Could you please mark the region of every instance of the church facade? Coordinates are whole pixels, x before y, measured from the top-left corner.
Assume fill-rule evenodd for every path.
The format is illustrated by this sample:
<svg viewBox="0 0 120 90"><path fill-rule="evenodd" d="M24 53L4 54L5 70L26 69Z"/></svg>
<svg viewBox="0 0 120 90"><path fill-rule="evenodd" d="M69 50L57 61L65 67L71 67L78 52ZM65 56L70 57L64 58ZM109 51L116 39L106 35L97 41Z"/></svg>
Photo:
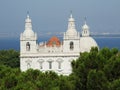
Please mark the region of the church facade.
<svg viewBox="0 0 120 90"><path fill-rule="evenodd" d="M20 38L20 67L21 71L25 71L31 68L33 69L37 69L43 72L48 71L53 71L59 74L60 75L69 75L72 71L71 62L76 59L80 56L80 52L89 52L92 46L93 47L98 47L97 43L96 42L90 35L89 27L86 23L86 20L85 23L82 27L82 33L81 37L80 34L76 29L75 25L75 21L72 15L73 14L71 14L68 21L68 28L66 32L64 32L63 38L63 42L62 40L61 42L59 38L55 36L51 37L51 39L47 42L41 43L41 41L38 45L37 40L37 35L32 29L32 22L28 14L27 17L25 21L25 29L23 33L21 33Z"/></svg>

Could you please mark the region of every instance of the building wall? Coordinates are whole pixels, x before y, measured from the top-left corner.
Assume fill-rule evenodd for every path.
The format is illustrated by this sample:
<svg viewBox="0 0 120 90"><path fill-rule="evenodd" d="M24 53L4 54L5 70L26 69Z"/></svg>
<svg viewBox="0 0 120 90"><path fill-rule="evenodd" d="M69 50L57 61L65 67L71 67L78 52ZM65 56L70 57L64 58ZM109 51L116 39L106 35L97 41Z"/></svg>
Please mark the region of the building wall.
<svg viewBox="0 0 120 90"><path fill-rule="evenodd" d="M21 67L20 65L22 71L25 71L30 68L35 69L37 69L44 72L47 71L54 71L60 75L60 74L65 75L69 75L72 71L71 63L72 61L73 60L77 58L75 55L75 57L73 56L74 57L68 56L63 57L65 56L59 56L55 57L53 56L51 57L21 57L20 63ZM51 67L50 69L50 66L49 62L50 62L52 62ZM59 64L59 63L61 63L60 67ZM41 65L42 62L42 67Z"/></svg>

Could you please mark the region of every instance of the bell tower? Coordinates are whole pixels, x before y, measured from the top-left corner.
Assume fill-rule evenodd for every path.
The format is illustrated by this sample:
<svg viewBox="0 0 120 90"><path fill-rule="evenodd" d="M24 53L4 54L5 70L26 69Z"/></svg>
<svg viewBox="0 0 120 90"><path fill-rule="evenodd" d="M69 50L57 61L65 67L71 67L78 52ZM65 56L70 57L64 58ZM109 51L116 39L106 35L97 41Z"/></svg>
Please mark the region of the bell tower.
<svg viewBox="0 0 120 90"><path fill-rule="evenodd" d="M21 33L20 38L20 50L21 54L24 53L22 54L27 53L35 53L36 51L36 47L37 43L36 45L37 38L37 34L33 32L32 27L32 22L29 16L29 14L27 14L27 17L25 21L25 29L23 33Z"/></svg>
<svg viewBox="0 0 120 90"><path fill-rule="evenodd" d="M72 14L71 12L70 17L68 21L68 28L66 32L64 33L63 40L63 52L79 52L79 51L80 45L79 47L80 36L79 32L77 32L75 25L75 21L72 15Z"/></svg>

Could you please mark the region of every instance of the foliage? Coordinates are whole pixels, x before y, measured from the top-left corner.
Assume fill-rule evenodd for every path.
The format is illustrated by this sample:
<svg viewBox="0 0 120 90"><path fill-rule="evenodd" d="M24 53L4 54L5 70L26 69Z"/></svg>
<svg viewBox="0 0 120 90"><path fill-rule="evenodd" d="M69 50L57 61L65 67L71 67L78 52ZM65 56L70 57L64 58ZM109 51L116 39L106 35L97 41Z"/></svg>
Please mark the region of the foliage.
<svg viewBox="0 0 120 90"><path fill-rule="evenodd" d="M16 51L12 49L10 50L0 50L0 65L4 65L9 66L13 68L19 67L20 66L19 63L20 65L19 55L19 51Z"/></svg>
<svg viewBox="0 0 120 90"><path fill-rule="evenodd" d="M120 83L119 78L120 80L120 55L118 49L114 49L116 48L109 50L111 49L105 48L104 48L99 51L98 50L97 48L92 48L90 52L81 53L79 58L77 60L72 62L73 73L74 77L78 77L76 78L75 79L76 83L75 84L76 87L75 90L116 90L116 88L119 88Z"/></svg>
<svg viewBox="0 0 120 90"><path fill-rule="evenodd" d="M7 67L5 66L1 66L0 69L1 70L0 73L0 90L66 90L66 89L70 90L74 90L74 86L70 81L69 77L67 76L58 76L55 72L51 72L51 71L43 73L38 70L36 70L30 69L25 72L20 72L20 70L18 69Z"/></svg>

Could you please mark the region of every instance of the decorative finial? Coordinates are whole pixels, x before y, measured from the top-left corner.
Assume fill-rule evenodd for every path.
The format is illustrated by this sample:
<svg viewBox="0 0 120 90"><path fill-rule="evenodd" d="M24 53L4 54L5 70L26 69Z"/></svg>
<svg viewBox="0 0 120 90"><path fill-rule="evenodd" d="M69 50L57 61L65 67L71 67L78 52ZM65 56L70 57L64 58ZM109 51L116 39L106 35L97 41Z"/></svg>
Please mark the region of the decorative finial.
<svg viewBox="0 0 120 90"><path fill-rule="evenodd" d="M70 12L70 18L72 18L72 9Z"/></svg>
<svg viewBox="0 0 120 90"><path fill-rule="evenodd" d="M84 19L85 24L86 24L87 18L85 16Z"/></svg>
<svg viewBox="0 0 120 90"><path fill-rule="evenodd" d="M29 18L29 11L27 11L27 18Z"/></svg>

